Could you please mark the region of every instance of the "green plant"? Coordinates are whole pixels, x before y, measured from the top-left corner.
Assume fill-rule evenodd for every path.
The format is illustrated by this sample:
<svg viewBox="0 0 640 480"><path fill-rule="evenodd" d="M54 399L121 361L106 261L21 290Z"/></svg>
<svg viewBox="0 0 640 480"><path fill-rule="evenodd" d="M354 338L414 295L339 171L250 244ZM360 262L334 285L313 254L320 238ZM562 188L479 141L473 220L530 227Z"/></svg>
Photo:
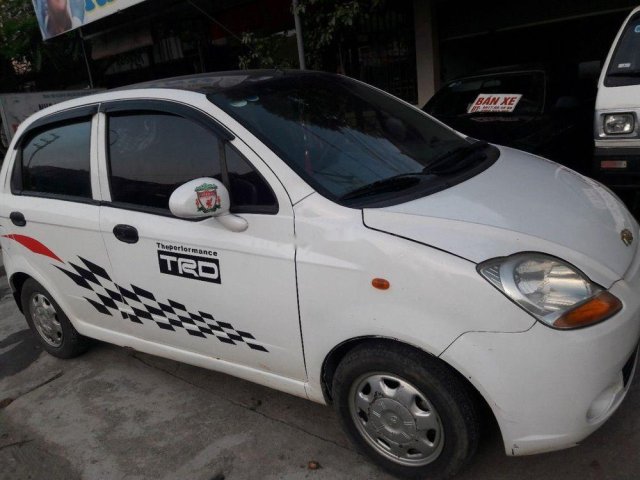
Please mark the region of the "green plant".
<svg viewBox="0 0 640 480"><path fill-rule="evenodd" d="M247 53L239 57L239 66L241 69L258 68L291 68L290 60L283 54L286 37L285 33L278 33L266 36L258 36L254 33L244 32L241 37L241 42Z"/></svg>
<svg viewBox="0 0 640 480"><path fill-rule="evenodd" d="M82 55L80 42L76 35L69 33L48 41L43 41L31 0L0 0L0 71L3 75L0 79L0 91L18 89L20 84L29 81L35 81L37 86L58 88L78 81L77 71L82 69Z"/></svg>
<svg viewBox="0 0 640 480"><path fill-rule="evenodd" d="M333 51L337 50L337 46L351 33L360 15L370 11L382 4L385 0L352 0L341 2L333 0L299 0L295 13L299 14L301 20L305 52L305 57L308 67L316 69L324 69L323 57ZM280 34L259 36L253 33L242 33L242 42L247 52L239 58L239 68L263 68L286 67L290 62L280 54L284 35Z"/></svg>

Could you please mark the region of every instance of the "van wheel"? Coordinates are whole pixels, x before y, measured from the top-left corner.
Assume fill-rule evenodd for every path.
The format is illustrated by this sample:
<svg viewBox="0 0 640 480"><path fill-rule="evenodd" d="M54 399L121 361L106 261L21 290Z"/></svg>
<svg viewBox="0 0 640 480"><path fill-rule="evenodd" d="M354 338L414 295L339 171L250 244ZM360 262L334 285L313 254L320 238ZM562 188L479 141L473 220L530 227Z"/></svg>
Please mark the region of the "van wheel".
<svg viewBox="0 0 640 480"><path fill-rule="evenodd" d="M377 342L358 346L344 358L336 370L333 381L334 404L343 427L358 449L390 473L404 478L437 479L448 478L460 470L474 454L478 443L479 429L475 404L466 386L452 369L441 361L406 346Z"/></svg>
<svg viewBox="0 0 640 480"><path fill-rule="evenodd" d="M27 279L23 285L21 295L21 304L28 324L40 341L44 349L53 356L66 359L75 357L85 352L90 344L89 339L79 334L75 329L59 306L46 289L33 279Z"/></svg>

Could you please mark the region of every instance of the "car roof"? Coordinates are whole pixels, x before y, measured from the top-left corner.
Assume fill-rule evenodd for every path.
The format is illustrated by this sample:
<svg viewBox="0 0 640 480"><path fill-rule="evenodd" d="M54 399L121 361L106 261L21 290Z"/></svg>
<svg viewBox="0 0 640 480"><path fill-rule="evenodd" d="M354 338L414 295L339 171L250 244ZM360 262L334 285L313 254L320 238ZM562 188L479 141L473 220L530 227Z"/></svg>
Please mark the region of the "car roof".
<svg viewBox="0 0 640 480"><path fill-rule="evenodd" d="M205 95L218 93L235 87L271 81L280 78L321 78L325 79L339 77L339 75L324 72L274 69L270 70L244 70L213 72L160 79L114 88L54 104L33 114L20 125L20 131L37 121L61 112L79 108L98 103L124 99L137 99L139 91L145 91L145 97L151 92L155 92L150 98L155 98L159 91L165 90L173 92L171 96L177 93L183 92L191 94Z"/></svg>
<svg viewBox="0 0 640 480"><path fill-rule="evenodd" d="M238 86L265 82L279 78L334 76L325 72L294 70L285 70L277 69L265 70L243 70L216 72L212 72L161 79L115 88L109 91L118 91L159 88L188 91L205 94L218 93Z"/></svg>

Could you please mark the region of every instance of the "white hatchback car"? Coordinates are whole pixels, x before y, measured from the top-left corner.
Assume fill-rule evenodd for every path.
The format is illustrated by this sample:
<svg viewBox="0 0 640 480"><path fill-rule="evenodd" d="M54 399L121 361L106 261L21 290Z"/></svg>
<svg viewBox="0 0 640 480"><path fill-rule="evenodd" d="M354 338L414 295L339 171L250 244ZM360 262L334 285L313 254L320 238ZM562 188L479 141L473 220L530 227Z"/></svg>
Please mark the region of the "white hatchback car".
<svg viewBox="0 0 640 480"><path fill-rule="evenodd" d="M390 472L410 477L447 477L464 465L476 450L482 412L492 412L500 427L507 455L525 455L573 446L606 422L626 395L635 369L640 328L640 257L637 246L638 224L615 196L599 184L557 164L521 152L465 138L412 106L372 87L344 77L318 73L257 71L211 74L160 81L65 102L33 115L17 132L0 174L0 214L3 258L16 300L47 352L65 359L83 352L92 338L224 372L318 402L333 404L347 433L361 450Z"/></svg>

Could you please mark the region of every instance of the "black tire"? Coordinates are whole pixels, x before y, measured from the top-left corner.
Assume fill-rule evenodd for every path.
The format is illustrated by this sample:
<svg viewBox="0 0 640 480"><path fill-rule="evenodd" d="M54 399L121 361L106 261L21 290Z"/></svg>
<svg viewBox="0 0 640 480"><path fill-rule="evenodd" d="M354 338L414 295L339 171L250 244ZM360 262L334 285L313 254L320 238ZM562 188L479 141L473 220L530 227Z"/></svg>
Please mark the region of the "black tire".
<svg viewBox="0 0 640 480"><path fill-rule="evenodd" d="M24 284L21 293L21 303L26 320L29 326L47 352L56 357L66 359L73 358L87 351L90 345L90 340L77 332L63 311L48 291L33 279L27 279ZM55 317L61 328L60 345L52 345L46 339L43 333L39 332L35 324L30 303L37 295L43 296L47 302L51 304L55 310Z"/></svg>
<svg viewBox="0 0 640 480"><path fill-rule="evenodd" d="M385 342L371 342L359 346L347 354L335 371L332 390L334 405L344 429L358 449L384 469L400 478L423 479L444 479L455 475L474 455L478 443L479 426L474 399L466 385L456 372L442 361L407 346ZM386 456L371 445L357 426L350 409L350 397L368 374L389 374L403 380L419 391L428 401L439 417L442 436L439 451L434 451L432 460L428 456L422 460L431 463L416 466L403 464ZM354 407L368 424L370 418L377 419L370 416L375 401L370 404L370 410L365 413ZM398 422L397 416L392 414L392 422ZM382 398L373 395L377 402Z"/></svg>

